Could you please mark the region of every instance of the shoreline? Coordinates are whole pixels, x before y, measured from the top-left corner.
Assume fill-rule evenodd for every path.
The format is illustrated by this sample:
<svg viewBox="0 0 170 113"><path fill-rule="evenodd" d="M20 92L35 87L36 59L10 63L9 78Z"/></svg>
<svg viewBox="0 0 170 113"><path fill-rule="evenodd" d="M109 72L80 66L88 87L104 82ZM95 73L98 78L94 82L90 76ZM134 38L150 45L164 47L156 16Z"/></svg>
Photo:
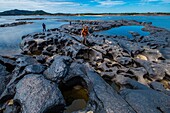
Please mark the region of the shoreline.
<svg viewBox="0 0 170 113"><path fill-rule="evenodd" d="M56 14L48 15L0 15L0 17L3 16L170 16L170 12L169 14L62 14L56 15L58 14L54 15Z"/></svg>

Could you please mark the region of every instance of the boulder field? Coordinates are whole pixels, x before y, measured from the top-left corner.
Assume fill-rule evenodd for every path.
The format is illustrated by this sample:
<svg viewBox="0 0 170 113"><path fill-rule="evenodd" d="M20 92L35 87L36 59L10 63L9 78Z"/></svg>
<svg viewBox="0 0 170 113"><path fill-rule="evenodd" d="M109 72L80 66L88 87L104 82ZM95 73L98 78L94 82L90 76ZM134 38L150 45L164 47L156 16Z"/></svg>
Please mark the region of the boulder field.
<svg viewBox="0 0 170 113"><path fill-rule="evenodd" d="M20 55L10 56L0 56L0 113L83 113L170 113L170 31L165 29L153 26L152 23L144 22L138 22L134 20L101 21L85 21L78 20L72 21L71 25L67 24L63 25L58 28L50 29L45 32L29 34L22 37L22 41L20 45L22 52ZM145 27L141 29L150 33L150 36L142 36L136 32L131 32L133 38L129 38L125 36L112 35L108 36L100 34L100 31L107 30L116 27L125 26L129 26L131 25L141 25ZM87 39L87 46L82 43L83 38L80 35L83 25L86 25L93 29L93 33L90 34ZM71 20L63 20L67 22Z"/></svg>

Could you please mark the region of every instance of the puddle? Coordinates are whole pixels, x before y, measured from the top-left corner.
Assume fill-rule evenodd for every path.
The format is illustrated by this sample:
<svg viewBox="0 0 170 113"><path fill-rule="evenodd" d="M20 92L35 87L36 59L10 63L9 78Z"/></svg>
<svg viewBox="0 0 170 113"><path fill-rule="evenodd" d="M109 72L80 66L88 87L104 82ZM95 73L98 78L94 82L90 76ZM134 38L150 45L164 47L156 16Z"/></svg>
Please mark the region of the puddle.
<svg viewBox="0 0 170 113"><path fill-rule="evenodd" d="M133 38L131 34L128 32L136 32L143 36L146 36L150 34L149 32L142 31L142 28L145 26L120 26L122 27L112 28L112 29L100 32L98 33L105 35L119 35L123 36L121 35L126 36L129 38Z"/></svg>
<svg viewBox="0 0 170 113"><path fill-rule="evenodd" d="M86 102L84 99L76 99L78 100L74 100L70 106L66 107L66 111L65 109L64 113L71 113L75 111L81 110L81 109L85 108L87 103Z"/></svg>
<svg viewBox="0 0 170 113"><path fill-rule="evenodd" d="M66 103L66 107L65 108L64 113L70 113L80 110L84 110L82 109L86 108L87 103L89 99L89 97L87 87L85 81L80 77L76 77L71 79L65 83L60 83L59 88L61 91Z"/></svg>

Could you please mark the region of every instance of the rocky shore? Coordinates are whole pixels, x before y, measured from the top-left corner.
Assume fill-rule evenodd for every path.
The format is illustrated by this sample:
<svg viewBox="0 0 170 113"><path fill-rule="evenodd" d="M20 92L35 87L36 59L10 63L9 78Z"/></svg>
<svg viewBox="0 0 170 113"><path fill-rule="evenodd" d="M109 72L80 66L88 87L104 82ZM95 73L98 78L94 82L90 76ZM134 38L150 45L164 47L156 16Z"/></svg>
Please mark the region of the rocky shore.
<svg viewBox="0 0 170 113"><path fill-rule="evenodd" d="M44 20L46 18L22 18L20 19L15 19L15 21L19 21L23 20L27 21L25 20Z"/></svg>
<svg viewBox="0 0 170 113"><path fill-rule="evenodd" d="M11 112L16 113L69 113L73 112L76 113L170 113L170 52L170 31L165 29L153 26L152 23L122 20L116 21L72 21L72 25L62 25L60 28L50 29L43 33L35 33L26 35L22 37L22 41L20 45L22 51L21 55L6 57L0 56L0 79L1 83L0 88L0 113L7 113ZM136 32L131 32L133 38L129 38L125 36L112 35L108 36L100 34L100 31L107 30L115 27L126 26L130 25L141 25L145 27L142 30L150 32L150 36L142 36ZM83 25L87 25L95 31L88 38L87 45L82 44L82 37L79 36Z"/></svg>
<svg viewBox="0 0 170 113"><path fill-rule="evenodd" d="M19 21L21 22L16 22L4 24L0 24L0 27L10 27L22 25L28 24L32 24L33 22Z"/></svg>

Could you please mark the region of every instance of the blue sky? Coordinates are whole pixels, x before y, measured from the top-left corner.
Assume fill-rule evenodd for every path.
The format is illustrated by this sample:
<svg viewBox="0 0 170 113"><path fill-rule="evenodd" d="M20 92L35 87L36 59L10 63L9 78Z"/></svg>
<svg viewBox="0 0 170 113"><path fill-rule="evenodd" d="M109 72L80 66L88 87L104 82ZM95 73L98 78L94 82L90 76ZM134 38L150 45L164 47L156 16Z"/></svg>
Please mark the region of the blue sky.
<svg viewBox="0 0 170 113"><path fill-rule="evenodd" d="M32 10L42 10L53 13L59 13L57 12L66 13L114 13L133 12L170 12L170 0L0 0L0 12L7 10L13 9Z"/></svg>

